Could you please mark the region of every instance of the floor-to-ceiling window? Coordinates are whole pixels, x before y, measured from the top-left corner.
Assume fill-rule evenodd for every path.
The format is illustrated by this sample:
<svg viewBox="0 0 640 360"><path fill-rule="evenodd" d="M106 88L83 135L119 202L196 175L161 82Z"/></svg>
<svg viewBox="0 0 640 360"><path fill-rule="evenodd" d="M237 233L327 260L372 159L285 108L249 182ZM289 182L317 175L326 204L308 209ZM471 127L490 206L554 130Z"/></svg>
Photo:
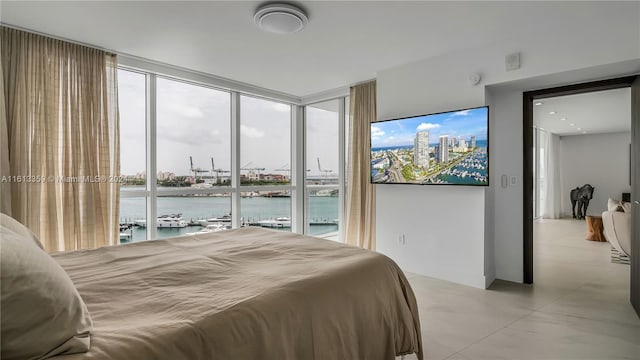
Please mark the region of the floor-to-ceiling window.
<svg viewBox="0 0 640 360"><path fill-rule="evenodd" d="M146 74L119 69L118 74L118 94L120 122L121 174L123 178L121 185L120 208L120 238L123 242L147 239L146 227L140 225L142 221L146 221L147 206L146 175Z"/></svg>
<svg viewBox="0 0 640 360"><path fill-rule="evenodd" d="M338 233L340 201L340 180L339 176L341 167L340 158L340 100L336 99L306 106L305 150L307 167L305 196L306 202L306 229L309 234L319 236L330 236Z"/></svg>
<svg viewBox="0 0 640 360"><path fill-rule="evenodd" d="M157 239L201 231L211 225L208 229L216 230L231 226L230 221L218 220L231 213L230 167L231 157L231 94L227 91L223 91L180 81L158 77L156 87L157 91L156 114L157 214L156 226L157 230Z"/></svg>
<svg viewBox="0 0 640 360"><path fill-rule="evenodd" d="M291 105L241 94L240 99L240 193L241 197L240 204L241 222L245 225L266 227L290 231L292 223L291 182L290 170L291 154Z"/></svg>
<svg viewBox="0 0 640 360"><path fill-rule="evenodd" d="M345 97L305 106L218 88L205 82L188 81L122 67L119 71L119 91L121 147L121 173L125 179L121 188L121 242L155 239L204 232L221 231L232 227L258 226L339 239L339 226L343 211L345 142L348 105Z"/></svg>

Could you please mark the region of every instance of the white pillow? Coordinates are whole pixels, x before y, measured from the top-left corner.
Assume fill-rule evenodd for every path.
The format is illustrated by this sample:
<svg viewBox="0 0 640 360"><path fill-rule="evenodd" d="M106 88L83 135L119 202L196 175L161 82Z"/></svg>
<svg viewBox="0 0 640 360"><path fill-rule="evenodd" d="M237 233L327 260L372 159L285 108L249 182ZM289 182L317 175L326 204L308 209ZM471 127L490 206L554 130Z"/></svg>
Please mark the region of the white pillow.
<svg viewBox="0 0 640 360"><path fill-rule="evenodd" d="M56 355L86 352L90 346L90 336L92 329L92 322L86 306L68 275L57 262L44 251L34 246L21 235L4 226L0 226L0 314L1 318L0 357L5 360L12 359L45 359Z"/></svg>
<svg viewBox="0 0 640 360"><path fill-rule="evenodd" d="M42 249L44 249L41 243L35 234L32 232L24 225L13 218L3 213L0 213L0 225L3 226L16 233L25 239L28 239L28 241L33 241L36 245Z"/></svg>
<svg viewBox="0 0 640 360"><path fill-rule="evenodd" d="M621 205L621 207L625 213L631 213L631 202L622 202Z"/></svg>
<svg viewBox="0 0 640 360"><path fill-rule="evenodd" d="M616 200L609 198L607 203L607 207L608 211L622 211L621 202L618 200Z"/></svg>

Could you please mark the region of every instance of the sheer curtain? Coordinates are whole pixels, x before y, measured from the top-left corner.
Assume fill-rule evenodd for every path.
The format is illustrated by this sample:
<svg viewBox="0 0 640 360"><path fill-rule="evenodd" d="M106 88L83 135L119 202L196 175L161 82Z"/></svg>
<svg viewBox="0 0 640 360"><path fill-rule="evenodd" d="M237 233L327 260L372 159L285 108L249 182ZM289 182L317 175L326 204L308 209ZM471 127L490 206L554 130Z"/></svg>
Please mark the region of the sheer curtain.
<svg viewBox="0 0 640 360"><path fill-rule="evenodd" d="M540 159L545 163L540 167L544 177L544 182L541 191L543 201L541 201L542 211L542 218L555 219L560 218L561 208L561 186L559 158L560 146L560 140L558 135L552 134L541 130L541 139L543 142L541 148L545 150Z"/></svg>
<svg viewBox="0 0 640 360"><path fill-rule="evenodd" d="M346 195L345 234L345 243L358 246L366 249L375 250L375 188L370 182L370 123L376 121L376 81L351 87L350 96L350 124L348 153L347 174L348 179Z"/></svg>
<svg viewBox="0 0 640 360"><path fill-rule="evenodd" d="M6 128L8 163L10 178L11 215L31 229L39 237L48 252L75 250L117 244L119 231L118 223L119 187L116 177L119 173L119 124L117 106L117 64L115 56L102 51L1 26L0 31L3 83L4 109L1 128ZM2 175L8 172L3 161ZM3 186L3 199L8 195Z"/></svg>
<svg viewBox="0 0 640 360"><path fill-rule="evenodd" d="M6 179L10 179L9 158L9 146L7 128L5 99L4 92L4 86L0 86L0 181L0 212L11 216L11 183ZM2 66L0 66L0 84L4 84Z"/></svg>

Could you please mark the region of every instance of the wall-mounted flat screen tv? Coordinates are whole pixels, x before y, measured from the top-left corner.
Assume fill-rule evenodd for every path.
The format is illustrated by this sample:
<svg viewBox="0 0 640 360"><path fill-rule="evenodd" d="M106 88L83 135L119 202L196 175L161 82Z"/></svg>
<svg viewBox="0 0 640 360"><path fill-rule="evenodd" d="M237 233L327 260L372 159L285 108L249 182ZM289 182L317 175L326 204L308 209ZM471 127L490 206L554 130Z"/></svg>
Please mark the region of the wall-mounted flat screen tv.
<svg viewBox="0 0 640 360"><path fill-rule="evenodd" d="M489 108L485 106L476 108L458 110L440 113L408 117L371 123L371 182L375 184L461 185L480 186L489 186L489 147L488 140Z"/></svg>

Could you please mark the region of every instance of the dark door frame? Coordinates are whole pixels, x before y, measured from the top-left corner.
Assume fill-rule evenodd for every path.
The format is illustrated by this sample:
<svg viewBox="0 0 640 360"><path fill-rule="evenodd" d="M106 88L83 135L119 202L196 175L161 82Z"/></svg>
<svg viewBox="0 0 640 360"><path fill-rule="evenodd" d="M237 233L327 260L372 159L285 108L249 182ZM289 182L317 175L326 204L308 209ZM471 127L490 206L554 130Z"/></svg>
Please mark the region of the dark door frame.
<svg viewBox="0 0 640 360"><path fill-rule="evenodd" d="M523 254L523 282L527 284L533 284L533 164L533 104L534 100L567 95L571 95L630 87L636 77L635 75L610 79L563 86L524 92L523 97L523 204L523 241L524 245Z"/></svg>

